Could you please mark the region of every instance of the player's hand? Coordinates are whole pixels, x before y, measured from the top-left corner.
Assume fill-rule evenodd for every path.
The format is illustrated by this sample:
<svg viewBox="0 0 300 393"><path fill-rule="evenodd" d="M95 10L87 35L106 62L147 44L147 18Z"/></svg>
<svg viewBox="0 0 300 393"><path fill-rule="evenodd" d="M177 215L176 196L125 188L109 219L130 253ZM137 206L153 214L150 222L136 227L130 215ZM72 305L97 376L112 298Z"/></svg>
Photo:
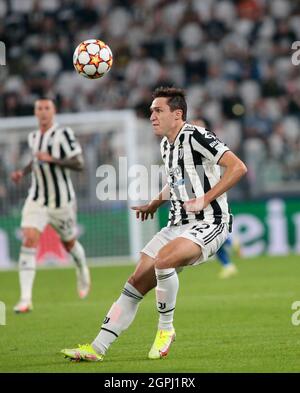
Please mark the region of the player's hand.
<svg viewBox="0 0 300 393"><path fill-rule="evenodd" d="M147 220L150 214L151 219L153 219L154 215L155 211L156 213L156 208L155 208L149 204L145 204L147 205L137 206L135 206L131 207L131 209L136 211L136 217L137 219L141 218L141 221Z"/></svg>
<svg viewBox="0 0 300 393"><path fill-rule="evenodd" d="M22 178L23 178L24 174L22 170L19 170L12 172L10 178L11 176L11 180L15 182L17 184L19 183Z"/></svg>
<svg viewBox="0 0 300 393"><path fill-rule="evenodd" d="M38 160L41 161L48 163L54 162L53 161L53 157L49 154L46 152L37 152L36 155L35 155Z"/></svg>
<svg viewBox="0 0 300 393"><path fill-rule="evenodd" d="M206 208L208 204L205 200L204 195L203 197L195 198L185 202L183 205L183 208L188 212L197 213L201 212L204 208Z"/></svg>

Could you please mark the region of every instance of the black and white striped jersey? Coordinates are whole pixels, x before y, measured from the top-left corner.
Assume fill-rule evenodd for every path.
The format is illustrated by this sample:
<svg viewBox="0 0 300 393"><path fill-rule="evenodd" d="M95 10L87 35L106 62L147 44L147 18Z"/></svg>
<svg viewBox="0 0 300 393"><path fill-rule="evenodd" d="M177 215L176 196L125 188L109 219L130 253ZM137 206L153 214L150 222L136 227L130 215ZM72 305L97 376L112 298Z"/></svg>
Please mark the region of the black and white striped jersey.
<svg viewBox="0 0 300 393"><path fill-rule="evenodd" d="M72 129L67 127L62 127L56 124L44 133L39 130L33 131L28 135L28 145L31 150L33 162L32 165L32 179L31 186L29 190L28 199L35 201L42 206L53 208L63 207L76 198L70 175L70 170L51 163L40 162L35 156L38 151L45 152L58 159L70 158L82 153L81 147L75 137Z"/></svg>
<svg viewBox="0 0 300 393"><path fill-rule="evenodd" d="M204 220L208 222L218 224L222 222L230 222L230 215L226 193L220 196L202 211L197 214L184 211L183 203L188 200L193 198L202 196L208 191L220 180L221 174L221 167L217 164L223 154L230 149L223 143L211 132L204 128L195 126L191 124L184 124L173 143L169 143L167 137L164 137L161 142L161 152L165 167L167 177L167 181L170 187L170 206L168 226L187 224L196 220Z"/></svg>

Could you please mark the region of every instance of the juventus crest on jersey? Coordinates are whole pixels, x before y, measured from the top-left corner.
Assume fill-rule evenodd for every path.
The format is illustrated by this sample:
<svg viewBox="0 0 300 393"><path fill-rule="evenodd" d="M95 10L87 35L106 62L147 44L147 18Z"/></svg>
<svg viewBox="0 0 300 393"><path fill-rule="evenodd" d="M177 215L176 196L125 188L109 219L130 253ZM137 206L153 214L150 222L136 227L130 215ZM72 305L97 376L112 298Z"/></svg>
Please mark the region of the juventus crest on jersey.
<svg viewBox="0 0 300 393"><path fill-rule="evenodd" d="M58 159L69 158L73 157L81 153L82 149L77 141L71 128L60 127L56 124L44 133L39 130L31 132L28 137L28 143L31 150L33 159L32 166L32 180L31 187L29 191L28 199L36 201L42 206L46 206L52 208L56 208L63 207L70 202L75 199L75 194L70 175L70 170L51 163L40 162L35 156L38 151L45 152Z"/></svg>
<svg viewBox="0 0 300 393"><path fill-rule="evenodd" d="M230 214L226 194L221 195L203 210L197 214L186 212L183 207L183 203L190 199L203 196L207 192L220 180L221 172L221 168L217 164L220 159L229 148L223 143L211 132L204 128L195 126L190 124L185 124L180 131L173 144L169 142L166 136L161 140L161 152L165 165L167 180L170 187L170 199L171 205L170 209L168 226L183 224L187 224L194 220L204 220L216 224L223 222L230 222Z"/></svg>

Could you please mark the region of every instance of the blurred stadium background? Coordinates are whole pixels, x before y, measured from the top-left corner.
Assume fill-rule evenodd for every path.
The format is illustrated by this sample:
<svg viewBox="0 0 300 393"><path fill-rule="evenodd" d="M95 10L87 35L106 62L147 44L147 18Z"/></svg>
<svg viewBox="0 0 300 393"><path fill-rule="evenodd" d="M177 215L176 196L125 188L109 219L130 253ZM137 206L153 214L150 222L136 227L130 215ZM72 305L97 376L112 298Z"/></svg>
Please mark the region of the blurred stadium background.
<svg viewBox="0 0 300 393"><path fill-rule="evenodd" d="M245 161L249 169L247 177L229 193L232 209L235 214L235 227L245 256L272 255L286 255L290 253L300 253L300 126L300 80L299 67L292 64L292 43L300 37L300 2L296 0L189 0L185 1L167 0L1 0L0 5L0 40L6 44L7 65L0 68L0 267L16 266L20 243L20 210L27 193L29 179L17 188L9 179L10 172L28 163L29 159L26 141L28 132L35 127L32 116L34 100L41 96L52 96L56 99L59 114L76 113L76 120L66 117L74 129L84 149L86 168L84 172L75 176L79 215L79 232L91 263L110 263L133 260L139 244L145 243L156 230L166 222L166 210L162 209L156 221L144 225L140 236L138 227L134 224L126 201L99 201L96 196L97 177L96 170L101 164L112 164L118 171L119 157L129 155L134 162L146 165L161 163L157 140L152 135L148 117L152 90L159 85L173 85L186 88L190 119L203 118L220 138ZM88 80L79 76L73 69L72 58L74 49L81 41L98 37L110 46L114 55L114 63L111 71L102 80ZM68 263L54 232L47 228L39 250L39 264ZM129 113L136 136L133 141L127 141L131 131L124 124ZM106 111L116 111L107 119Z"/></svg>

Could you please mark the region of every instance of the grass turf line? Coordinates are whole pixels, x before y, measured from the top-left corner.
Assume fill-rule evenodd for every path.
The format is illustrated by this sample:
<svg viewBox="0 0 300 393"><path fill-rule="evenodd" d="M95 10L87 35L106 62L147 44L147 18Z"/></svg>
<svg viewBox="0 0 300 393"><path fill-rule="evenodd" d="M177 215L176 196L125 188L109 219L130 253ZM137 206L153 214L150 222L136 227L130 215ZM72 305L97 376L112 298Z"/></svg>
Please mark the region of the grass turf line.
<svg viewBox="0 0 300 393"><path fill-rule="evenodd" d="M300 269L299 256L283 257L263 257L238 261L239 274L231 279L218 280L219 264L215 262L188 268L179 276L180 286L175 316L176 340L167 359L155 361L146 358L155 336L158 316L155 305L154 290L143 299L133 325L113 344L102 363L72 363L65 360L59 352L62 348L69 348L92 341L97 334L106 312L119 295L123 285L134 266L92 268L92 292L86 300L77 299L76 289L75 270L68 269L42 270L37 272L34 294L34 312L24 315L15 315L11 309L19 298L18 278L16 272L0 272L0 300L6 304L6 326L0 326L0 372L189 372L300 372L300 326L293 326L291 322L291 303L300 299L299 286Z"/></svg>

